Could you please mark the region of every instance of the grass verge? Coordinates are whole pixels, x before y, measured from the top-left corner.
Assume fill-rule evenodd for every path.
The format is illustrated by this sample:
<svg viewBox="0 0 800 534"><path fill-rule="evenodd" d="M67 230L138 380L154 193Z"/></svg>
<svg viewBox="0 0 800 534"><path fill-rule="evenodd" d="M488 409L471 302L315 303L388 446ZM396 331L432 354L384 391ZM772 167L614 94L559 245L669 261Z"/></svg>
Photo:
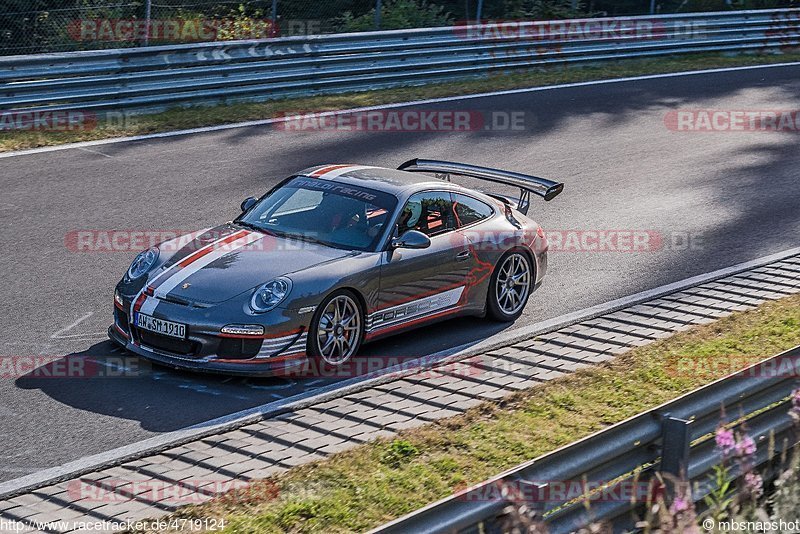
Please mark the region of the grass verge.
<svg viewBox="0 0 800 534"><path fill-rule="evenodd" d="M755 362L800 344L800 294L760 306L628 352L608 363L578 372L513 395L498 403L482 403L464 414L400 433L395 439L371 442L320 461L291 469L285 473L202 505L184 508L175 515L182 518L225 518L227 532L341 532L366 530L451 494L457 487L472 484L683 394L735 370L730 366Z"/></svg>
<svg viewBox="0 0 800 534"><path fill-rule="evenodd" d="M555 67L514 74L494 75L487 78L463 81L452 81L422 86L386 89L326 96L280 100L261 103L247 103L202 107L177 108L156 114L129 116L122 124L100 120L96 127L90 130L69 132L27 131L7 131L0 133L0 152L125 136L140 135L245 121L271 118L282 112L303 110L326 111L441 97L464 95L492 91L533 87L643 75L738 66L759 65L800 61L800 51L778 55L743 55L705 54L622 61L568 68Z"/></svg>

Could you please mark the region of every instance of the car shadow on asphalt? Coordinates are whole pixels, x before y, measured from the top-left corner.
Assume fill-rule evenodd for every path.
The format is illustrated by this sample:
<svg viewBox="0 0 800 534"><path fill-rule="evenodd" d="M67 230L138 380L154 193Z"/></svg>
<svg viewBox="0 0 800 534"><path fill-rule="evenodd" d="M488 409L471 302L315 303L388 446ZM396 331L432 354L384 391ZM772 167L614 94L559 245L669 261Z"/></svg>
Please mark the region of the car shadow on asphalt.
<svg viewBox="0 0 800 534"><path fill-rule="evenodd" d="M86 350L56 357L49 356L35 357L25 363L24 373L14 383L19 389L38 390L56 401L76 409L112 417L138 421L143 429L154 432L165 432L202 424L216 418L285 399L345 380L368 377L386 367L396 365L465 343L477 342L512 325L466 318L450 320L363 346L359 353L349 364L336 369L311 363L302 369L279 377L249 378L187 372L153 364L107 341L96 343Z"/></svg>

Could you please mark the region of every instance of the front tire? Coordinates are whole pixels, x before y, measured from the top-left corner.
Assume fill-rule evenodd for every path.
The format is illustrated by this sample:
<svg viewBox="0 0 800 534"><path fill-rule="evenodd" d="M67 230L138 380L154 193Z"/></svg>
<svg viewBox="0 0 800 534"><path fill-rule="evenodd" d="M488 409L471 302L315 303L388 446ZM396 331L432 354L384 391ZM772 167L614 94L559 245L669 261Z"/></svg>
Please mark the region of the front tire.
<svg viewBox="0 0 800 534"><path fill-rule="evenodd" d="M489 317L497 321L506 322L514 321L521 316L530 296L533 283L533 271L529 257L524 251L516 249L505 253L498 262L491 277L487 298L487 308Z"/></svg>
<svg viewBox="0 0 800 534"><path fill-rule="evenodd" d="M361 303L353 292L346 290L338 290L326 297L316 311L311 324L308 339L308 351L311 356L317 359L322 363L332 366L340 366L349 360L357 353L364 336L364 313Z"/></svg>

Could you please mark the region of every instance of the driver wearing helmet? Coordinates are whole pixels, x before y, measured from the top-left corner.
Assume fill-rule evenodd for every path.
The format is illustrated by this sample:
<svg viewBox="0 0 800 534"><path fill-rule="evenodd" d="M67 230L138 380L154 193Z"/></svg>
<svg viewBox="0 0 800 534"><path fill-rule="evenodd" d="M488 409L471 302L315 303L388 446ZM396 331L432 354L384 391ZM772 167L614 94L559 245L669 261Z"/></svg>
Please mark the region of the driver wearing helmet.
<svg viewBox="0 0 800 534"><path fill-rule="evenodd" d="M411 200L405 205L398 222L398 234L400 235L406 231L411 229L415 229L419 230L421 226L420 222L423 209L422 202L418 200Z"/></svg>

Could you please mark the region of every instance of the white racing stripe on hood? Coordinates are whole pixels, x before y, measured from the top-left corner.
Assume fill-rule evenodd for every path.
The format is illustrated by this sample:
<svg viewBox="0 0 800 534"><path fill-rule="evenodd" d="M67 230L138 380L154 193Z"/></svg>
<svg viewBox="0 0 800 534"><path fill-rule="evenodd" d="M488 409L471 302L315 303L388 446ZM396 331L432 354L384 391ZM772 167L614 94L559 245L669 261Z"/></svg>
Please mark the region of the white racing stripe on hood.
<svg viewBox="0 0 800 534"><path fill-rule="evenodd" d="M160 280L166 276L176 273L173 266L163 271L150 281L146 283L136 295L131 303L130 310L130 320L135 322L137 312L149 315L153 314L158 303L157 299L147 296L137 311L136 307L136 303L149 286ZM179 264L201 254L206 250L215 246L231 236L241 232L243 236L251 235L249 231L241 230L230 235L219 238L195 251L191 253L177 263ZM256 234L262 236L263 238L263 234Z"/></svg>
<svg viewBox="0 0 800 534"><path fill-rule="evenodd" d="M223 245L181 269L159 285L154 292L154 296L163 298L173 289L193 274L222 257L228 254L251 244L265 237L265 234L254 232L246 235L226 245Z"/></svg>

